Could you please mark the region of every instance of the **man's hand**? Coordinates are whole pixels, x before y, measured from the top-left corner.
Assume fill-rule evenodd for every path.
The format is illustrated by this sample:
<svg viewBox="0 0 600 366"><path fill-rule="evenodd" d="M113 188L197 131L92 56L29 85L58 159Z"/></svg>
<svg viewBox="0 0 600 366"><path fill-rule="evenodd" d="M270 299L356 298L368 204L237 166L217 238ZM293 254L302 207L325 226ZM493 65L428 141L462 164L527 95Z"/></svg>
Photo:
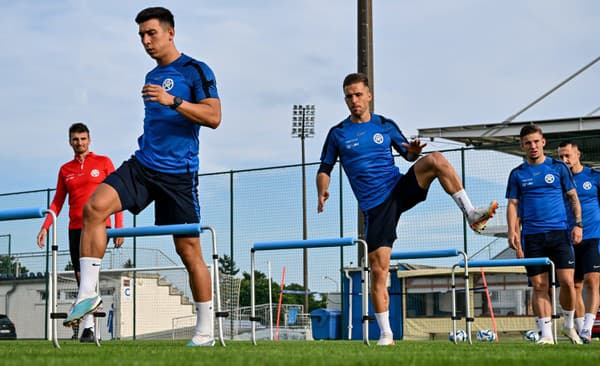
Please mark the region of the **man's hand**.
<svg viewBox="0 0 600 366"><path fill-rule="evenodd" d="M324 208L325 202L329 197L329 195L330 195L328 191L324 191L323 193L318 195L318 213L319 213L323 212Z"/></svg>
<svg viewBox="0 0 600 366"><path fill-rule="evenodd" d="M409 144L405 143L402 143L402 146L406 148L407 152L415 155L419 155L422 151L425 146L427 146L427 143L423 143L418 139L412 139Z"/></svg>
<svg viewBox="0 0 600 366"><path fill-rule="evenodd" d="M508 235L508 241L509 245L516 253L516 257L520 259L524 258L524 254L522 250L520 239L520 234L516 232L509 232Z"/></svg>
<svg viewBox="0 0 600 366"><path fill-rule="evenodd" d="M123 244L124 242L124 238L120 237L118 238L113 238L114 247L116 248L120 248Z"/></svg>
<svg viewBox="0 0 600 366"><path fill-rule="evenodd" d="M583 229L581 227L575 226L572 231L571 234L571 238L573 245L577 245L581 242L582 238L582 233Z"/></svg>
<svg viewBox="0 0 600 366"><path fill-rule="evenodd" d="M37 236L37 243L40 248L44 248L46 240L47 233L47 229L43 228L39 231L39 232Z"/></svg>
<svg viewBox="0 0 600 366"><path fill-rule="evenodd" d="M145 84L142 90L142 95L145 101L150 102L157 102L162 105L167 106L171 106L174 101L174 96L166 92L160 85L150 84Z"/></svg>

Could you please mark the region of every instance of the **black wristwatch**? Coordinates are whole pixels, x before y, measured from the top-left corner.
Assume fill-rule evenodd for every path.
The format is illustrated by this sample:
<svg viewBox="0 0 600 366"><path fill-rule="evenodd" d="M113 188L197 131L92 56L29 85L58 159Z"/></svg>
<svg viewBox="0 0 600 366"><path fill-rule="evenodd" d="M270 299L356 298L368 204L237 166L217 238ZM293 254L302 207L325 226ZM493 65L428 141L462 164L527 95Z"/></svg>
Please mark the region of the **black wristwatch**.
<svg viewBox="0 0 600 366"><path fill-rule="evenodd" d="M183 99L181 97L177 96L175 96L173 102L173 104L169 107L172 109L176 109L183 103Z"/></svg>
<svg viewBox="0 0 600 366"><path fill-rule="evenodd" d="M575 226L582 228L583 228L583 222L581 221L577 221L575 224Z"/></svg>

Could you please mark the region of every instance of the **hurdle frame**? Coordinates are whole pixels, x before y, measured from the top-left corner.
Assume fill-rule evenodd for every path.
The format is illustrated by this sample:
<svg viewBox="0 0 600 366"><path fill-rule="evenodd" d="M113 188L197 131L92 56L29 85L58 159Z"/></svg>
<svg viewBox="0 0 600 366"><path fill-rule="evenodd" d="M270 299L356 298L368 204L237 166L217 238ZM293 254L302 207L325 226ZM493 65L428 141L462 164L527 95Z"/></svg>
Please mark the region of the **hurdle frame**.
<svg viewBox="0 0 600 366"><path fill-rule="evenodd" d="M50 303L48 307L48 314L46 314L46 319L48 320L51 327L51 338L55 347L60 349L60 346L58 342L56 318L52 318L51 314L57 311L57 291L55 291L57 284L57 270L56 272L58 247L57 242L57 231L56 227L57 217L55 212L44 207L25 207L27 208L4 209L0 211L0 221L8 221L28 219L39 218L43 218L49 214L52 219L52 239L51 243L52 259L52 269L49 284L51 294L50 298Z"/></svg>
<svg viewBox="0 0 600 366"><path fill-rule="evenodd" d="M470 333L471 335L471 323L474 319L470 315L470 296L469 283L468 256L464 251L452 248L450 249L443 249L426 251L392 252L391 257L392 260L410 259L428 259L461 256L463 257L463 262L467 263L464 267L465 295L465 320L469 344L472 343ZM451 286L452 302L452 334L456 334L456 321L461 319L456 316L456 283L453 271L452 276ZM457 344L456 337L454 338L454 343Z"/></svg>
<svg viewBox="0 0 600 366"><path fill-rule="evenodd" d="M218 322L218 335L221 346L226 347L223 334L223 318L229 316L228 312L221 311L220 286L219 282L218 257L216 233L215 229L209 226L204 226L200 224L177 224L173 225L162 225L107 229L107 238L124 237L135 237L190 234L200 234L207 230L211 233L213 254L212 252L213 265L211 269L213 282L213 303L216 304L214 314Z"/></svg>
<svg viewBox="0 0 600 366"><path fill-rule="evenodd" d="M547 257L539 257L535 258L527 258L505 259L478 260L464 261L460 262L453 266L452 271L452 282L454 282L455 270L456 267L496 267L519 266L550 266L551 279L552 297L551 301L552 303L552 321L554 343L557 344L557 319L559 318L556 307L556 287L555 264ZM468 335L469 341L471 338L471 333L469 330ZM453 313L455 312L455 308L453 308ZM469 307L470 303L465 306Z"/></svg>
<svg viewBox="0 0 600 366"><path fill-rule="evenodd" d="M363 330L363 343L369 346L368 329L369 316L368 312L369 276L368 248L365 240L349 237L341 238L312 239L304 240L289 240L261 242L255 242L251 249L251 315L250 319L251 323L251 334L252 342L256 347L256 322L260 320L255 313L255 251L291 249L301 249L329 247L337 247L352 246L358 244L362 245L364 249L364 253L361 273L362 281L362 302L363 314L362 318Z"/></svg>

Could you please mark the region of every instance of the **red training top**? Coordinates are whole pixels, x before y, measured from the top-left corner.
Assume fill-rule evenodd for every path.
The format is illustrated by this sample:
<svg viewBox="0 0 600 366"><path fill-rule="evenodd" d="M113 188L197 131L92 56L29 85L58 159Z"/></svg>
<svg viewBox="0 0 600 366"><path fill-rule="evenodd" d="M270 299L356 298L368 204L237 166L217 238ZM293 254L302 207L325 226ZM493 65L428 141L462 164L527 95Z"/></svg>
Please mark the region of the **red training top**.
<svg viewBox="0 0 600 366"><path fill-rule="evenodd" d="M89 152L83 160L77 157L61 166L59 171L56 192L50 208L58 216L62 208L67 194L69 195L69 229L81 229L82 225L83 207L99 184L111 173L115 170L111 160L108 157L99 155ZM115 227L120 228L123 224L123 216L122 212L115 213ZM51 226L52 220L49 214L41 227L47 229ZM106 226L111 227L111 219L107 217Z"/></svg>

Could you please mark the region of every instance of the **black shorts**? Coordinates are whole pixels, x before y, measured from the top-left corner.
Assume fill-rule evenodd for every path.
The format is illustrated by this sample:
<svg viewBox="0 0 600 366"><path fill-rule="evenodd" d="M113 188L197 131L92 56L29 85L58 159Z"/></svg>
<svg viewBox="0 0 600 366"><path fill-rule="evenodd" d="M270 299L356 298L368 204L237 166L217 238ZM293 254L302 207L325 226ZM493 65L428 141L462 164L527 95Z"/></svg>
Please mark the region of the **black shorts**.
<svg viewBox="0 0 600 366"><path fill-rule="evenodd" d="M596 272L600 272L600 256L599 249L600 239L587 239L580 242L578 245L574 245L575 259L575 279L579 280L583 280L585 274Z"/></svg>
<svg viewBox="0 0 600 366"><path fill-rule="evenodd" d="M543 233L524 235L523 240L524 254L526 258L548 257L554 264L556 269L571 269L575 268L575 261L573 248L570 242L567 230L556 230ZM550 268L549 266L529 266L525 268L529 277L548 272Z"/></svg>
<svg viewBox="0 0 600 366"><path fill-rule="evenodd" d="M123 210L127 210L136 215L151 203L155 202L155 225L188 224L200 222L200 209L197 191L198 181L197 172L178 174L171 174L158 172L143 166L133 157L126 161L103 182L115 188L119 196ZM183 234L175 237L194 237L198 234Z"/></svg>
<svg viewBox="0 0 600 366"><path fill-rule="evenodd" d="M397 237L396 228L402 213L410 209L426 199L428 191L419 186L412 166L400 179L390 194L383 203L369 210L365 214L366 227L365 234L369 253L383 246L388 247L392 247Z"/></svg>

